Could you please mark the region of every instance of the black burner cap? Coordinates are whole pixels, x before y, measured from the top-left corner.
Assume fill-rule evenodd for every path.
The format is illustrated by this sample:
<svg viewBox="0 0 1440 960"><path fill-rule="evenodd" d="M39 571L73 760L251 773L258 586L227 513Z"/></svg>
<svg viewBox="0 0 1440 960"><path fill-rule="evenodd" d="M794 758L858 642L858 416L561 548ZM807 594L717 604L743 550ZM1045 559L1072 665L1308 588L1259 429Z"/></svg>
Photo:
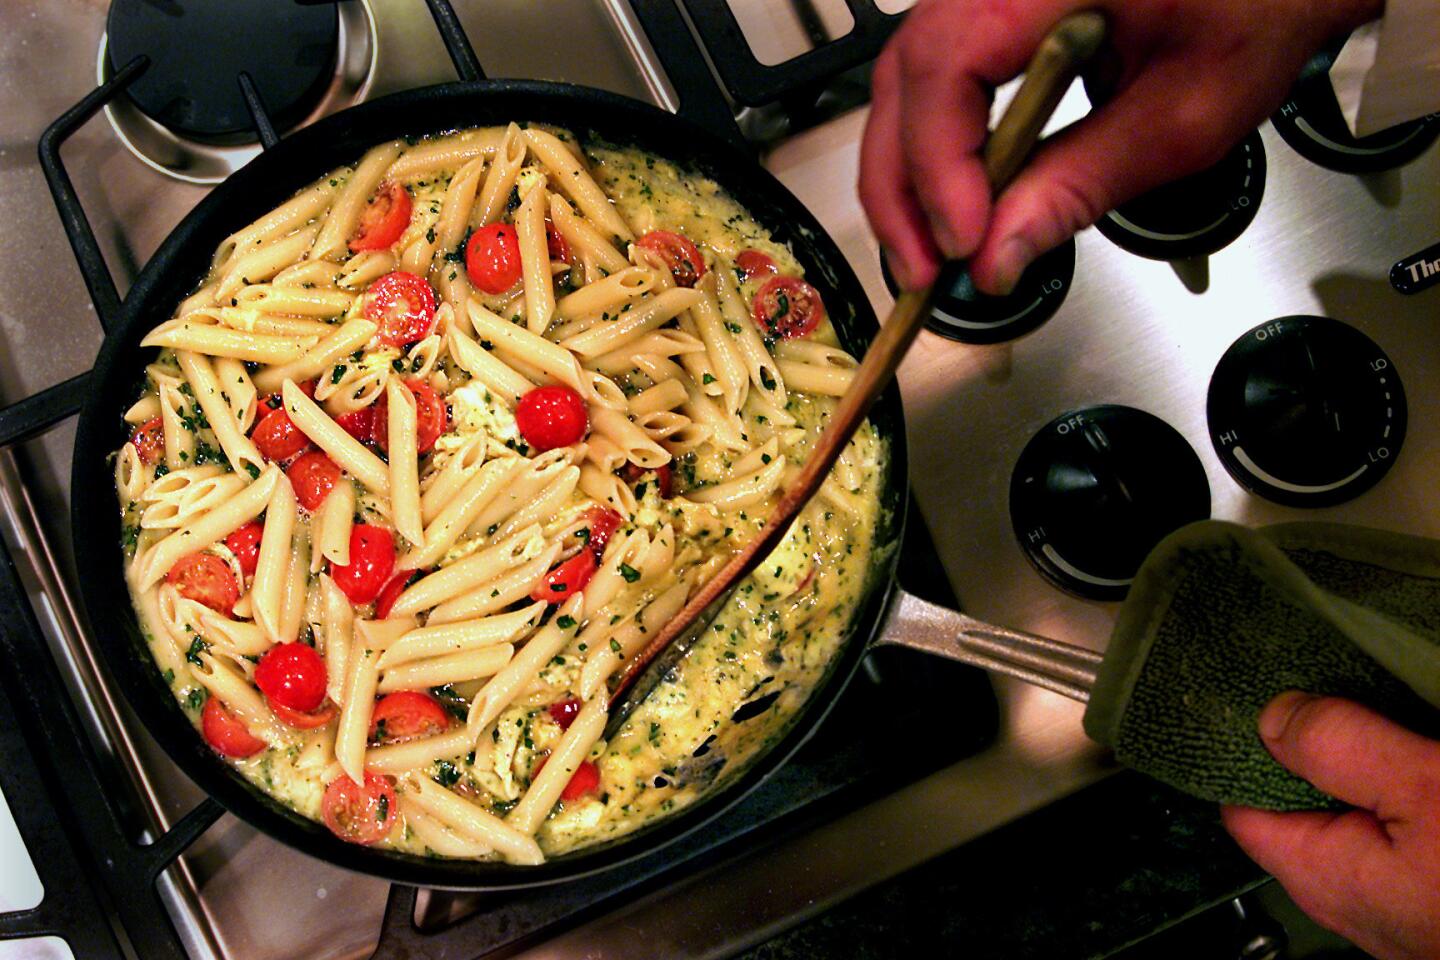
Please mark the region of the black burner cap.
<svg viewBox="0 0 1440 960"><path fill-rule="evenodd" d="M302 3L295 0L113 0L107 19L108 55L112 69L118 69L140 54L150 57L150 65L127 92L140 111L178 134L203 139L232 139L249 132L249 142L259 139L239 85L238 74L248 72L277 130L295 126L317 104L333 77L338 41L338 13L334 3Z"/></svg>

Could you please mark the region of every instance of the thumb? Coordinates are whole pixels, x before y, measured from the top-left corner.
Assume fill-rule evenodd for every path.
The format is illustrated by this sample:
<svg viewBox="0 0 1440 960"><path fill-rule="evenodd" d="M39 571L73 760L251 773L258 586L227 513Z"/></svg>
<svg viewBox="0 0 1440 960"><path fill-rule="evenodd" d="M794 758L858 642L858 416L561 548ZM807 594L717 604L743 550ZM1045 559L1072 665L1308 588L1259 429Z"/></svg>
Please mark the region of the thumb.
<svg viewBox="0 0 1440 960"><path fill-rule="evenodd" d="M1274 698L1261 712L1258 723L1260 735L1268 750L1281 765L1342 802L1373 812L1382 821L1409 819L1434 802L1440 791L1435 772L1440 769L1440 744L1422 737L1355 702L1291 691Z"/></svg>

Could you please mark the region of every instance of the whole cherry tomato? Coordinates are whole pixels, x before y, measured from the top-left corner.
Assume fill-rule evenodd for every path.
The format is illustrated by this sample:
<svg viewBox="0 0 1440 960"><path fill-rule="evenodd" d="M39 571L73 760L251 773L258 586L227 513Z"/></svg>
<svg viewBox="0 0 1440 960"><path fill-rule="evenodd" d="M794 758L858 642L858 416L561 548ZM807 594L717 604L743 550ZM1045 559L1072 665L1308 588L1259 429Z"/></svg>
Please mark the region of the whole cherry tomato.
<svg viewBox="0 0 1440 960"><path fill-rule="evenodd" d="M426 383L419 379L409 379L403 382L416 399L417 427L417 449L420 454L429 452L448 425L448 409L444 400ZM369 410L373 410L372 439L382 450L388 450L388 397L383 392Z"/></svg>
<svg viewBox="0 0 1440 960"><path fill-rule="evenodd" d="M521 280L522 268L517 232L512 225L495 223L482 227L472 234L466 248L466 269L468 277L476 287L488 294L501 294L513 287Z"/></svg>
<svg viewBox="0 0 1440 960"><path fill-rule="evenodd" d="M443 706L433 697L421 691L407 690L392 693L382 698L373 708L369 736L373 743L393 743L440 733L448 728L450 719Z"/></svg>
<svg viewBox="0 0 1440 960"><path fill-rule="evenodd" d="M323 452L315 449L300 456L286 469L286 475L293 487L296 498L305 509L313 512L319 509L328 495L342 479L344 471Z"/></svg>
<svg viewBox="0 0 1440 960"><path fill-rule="evenodd" d="M425 338L434 327L437 304L435 293L427 281L418 275L404 271L394 271L379 278L372 283L366 293L365 317L379 326L378 339L391 346L400 347Z"/></svg>
<svg viewBox="0 0 1440 960"><path fill-rule="evenodd" d="M253 577L258 561L258 553L263 533L263 523L257 520L246 524L229 535L225 540L225 544L235 556L244 575Z"/></svg>
<svg viewBox="0 0 1440 960"><path fill-rule="evenodd" d="M254 671L254 682L270 703L303 713L317 710L325 699L327 674L324 661L312 647L300 642L289 642L272 646L261 658Z"/></svg>
<svg viewBox="0 0 1440 960"><path fill-rule="evenodd" d="M160 416L156 416L137 426L131 436L129 442L134 445L142 462L148 464L157 462L164 453L163 420Z"/></svg>
<svg viewBox="0 0 1440 960"><path fill-rule="evenodd" d="M356 233L349 242L349 247L352 252L386 249L400 239L410 222L412 211L412 202L408 191L400 184L393 182L382 183L362 214Z"/></svg>
<svg viewBox="0 0 1440 960"><path fill-rule="evenodd" d="M657 230L646 233L636 241L637 246L657 254L666 264L678 286L693 287L706 271L704 260L695 244L682 235L669 231Z"/></svg>
<svg viewBox="0 0 1440 960"><path fill-rule="evenodd" d="M350 435L363 443L371 441L373 432L374 406L372 405L334 418L337 423Z"/></svg>
<svg viewBox="0 0 1440 960"><path fill-rule="evenodd" d="M746 280L750 280L762 275L774 275L779 273L779 268L775 260L768 255L758 250L747 249L738 253L735 258L735 266L742 271Z"/></svg>
<svg viewBox="0 0 1440 960"><path fill-rule="evenodd" d="M390 577L394 566L395 554L393 537L389 531L373 525L359 524L352 527L350 539L350 564L343 566L331 565L330 574L335 583L355 605L374 601Z"/></svg>
<svg viewBox="0 0 1440 960"><path fill-rule="evenodd" d="M384 587L376 599L375 619L380 620L387 619L396 600L401 596L408 585L420 576L420 572L415 570L405 570L394 575Z"/></svg>
<svg viewBox="0 0 1440 960"><path fill-rule="evenodd" d="M274 701L267 701L267 704L276 717L289 726L299 729L312 729L323 726L335 717L337 710L335 705L327 702L315 711L306 712L294 710Z"/></svg>
<svg viewBox="0 0 1440 960"><path fill-rule="evenodd" d="M251 438L262 456L273 462L280 462L293 457L311 446L309 438L294 424L285 410L281 407L264 412L251 432ZM262 405L260 409L264 411L268 408Z"/></svg>
<svg viewBox="0 0 1440 960"><path fill-rule="evenodd" d="M178 559L166 575L166 580L175 586L180 595L229 616L240 595L240 590L230 566L217 555L206 553L194 553Z"/></svg>
<svg viewBox="0 0 1440 960"><path fill-rule="evenodd" d="M598 766L590 760L583 760L561 793L561 800L572 802L589 794L598 793L600 778ZM540 772L548 761L548 754L540 760L531 773L532 781L539 776Z"/></svg>
<svg viewBox="0 0 1440 960"><path fill-rule="evenodd" d="M776 276L767 281L756 293L752 303L752 310L755 321L766 336L789 340L805 336L812 332L825 316L825 308L817 290L805 281L790 276Z"/></svg>
<svg viewBox="0 0 1440 960"><path fill-rule="evenodd" d="M265 748L265 742L253 736L243 722L227 709L217 697L209 696L201 713L201 728L203 737L212 748L224 756L239 759L251 756Z"/></svg>
<svg viewBox="0 0 1440 960"><path fill-rule="evenodd" d="M363 845L372 844L382 839L391 831L398 814L398 806L395 790L388 779L367 770L364 774L364 784L357 784L343 773L328 785L322 800L322 818L327 827L340 839Z"/></svg>
<svg viewBox="0 0 1440 960"><path fill-rule="evenodd" d="M578 443L584 437L589 425L588 415L585 404L578 393L568 386L548 385L533 389L522 396L516 406L515 417L517 426L525 442L537 452Z"/></svg>

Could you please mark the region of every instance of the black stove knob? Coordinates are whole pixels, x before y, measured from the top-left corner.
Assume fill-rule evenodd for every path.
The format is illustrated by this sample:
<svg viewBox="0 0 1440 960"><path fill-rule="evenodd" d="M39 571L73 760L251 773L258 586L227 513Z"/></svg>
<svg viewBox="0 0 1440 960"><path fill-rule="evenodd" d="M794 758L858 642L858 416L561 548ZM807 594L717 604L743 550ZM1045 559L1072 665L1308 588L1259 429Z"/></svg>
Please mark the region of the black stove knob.
<svg viewBox="0 0 1440 960"><path fill-rule="evenodd" d="M965 263L953 262L944 265L935 285L935 296L927 328L946 338L973 344L991 344L1015 339L1036 329L1056 312L1071 286L1075 263L1075 243L1072 239L1041 256L1024 272L1012 293L1004 298L982 294L975 288ZM882 275L893 296L898 293L898 288L882 257Z"/></svg>
<svg viewBox="0 0 1440 960"><path fill-rule="evenodd" d="M1440 114L1435 114L1395 126L1361 139L1351 134L1338 103L1328 73L1338 49L1320 53L1308 63L1289 96L1272 117L1274 128L1297 153L1323 167L1345 173L1367 173L1398 167L1419 156L1440 136Z"/></svg>
<svg viewBox="0 0 1440 960"><path fill-rule="evenodd" d="M1163 186L1130 201L1101 217L1095 226L1108 239L1129 252L1152 259L1175 260L1206 255L1218 251L1236 239L1252 221L1260 205L1266 178L1266 163L1263 145L1258 132L1253 132L1233 147L1219 163L1208 169Z"/></svg>
<svg viewBox="0 0 1440 960"><path fill-rule="evenodd" d="M1210 381L1207 410L1211 439L1223 465L1242 487L1275 502L1302 507L1331 505L1348 500L1374 485L1392 465L1403 443L1407 414L1404 390L1388 356L1362 332L1336 320L1315 316L1286 316L1255 327L1233 343L1222 357Z"/></svg>
<svg viewBox="0 0 1440 960"><path fill-rule="evenodd" d="M1177 431L1150 413L1124 406L1103 405L1070 412L1051 421L1024 447L1011 479L1010 508L1013 526L1022 548L1043 575L1065 590L1094 599L1122 599L1142 561L1165 536L1187 523L1209 518L1210 492L1205 470L1193 449Z"/></svg>

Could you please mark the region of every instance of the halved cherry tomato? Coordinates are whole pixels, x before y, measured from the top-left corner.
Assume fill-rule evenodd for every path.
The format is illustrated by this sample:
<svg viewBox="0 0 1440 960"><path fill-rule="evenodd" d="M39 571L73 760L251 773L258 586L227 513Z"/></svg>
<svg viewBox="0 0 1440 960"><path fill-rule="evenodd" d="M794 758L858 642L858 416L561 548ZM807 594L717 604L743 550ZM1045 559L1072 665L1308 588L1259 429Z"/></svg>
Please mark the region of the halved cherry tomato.
<svg viewBox="0 0 1440 960"><path fill-rule="evenodd" d="M235 556L244 575L253 576L258 562L258 552L263 533L263 523L257 520L249 523L230 534L225 540L225 544Z"/></svg>
<svg viewBox="0 0 1440 960"><path fill-rule="evenodd" d="M400 347L426 337L434 327L437 303L434 291L425 279L415 274L404 271L394 271L375 280L368 289L364 311L365 317L379 326L378 339L391 346Z"/></svg>
<svg viewBox="0 0 1440 960"><path fill-rule="evenodd" d="M217 697L209 696L201 713L201 728L203 737L210 746L223 756L239 759L251 756L265 748L265 742L253 736L243 722L227 709Z"/></svg>
<svg viewBox="0 0 1440 960"><path fill-rule="evenodd" d="M316 450L300 455L285 472L294 490L296 498L305 509L312 512L317 511L328 495L342 479L343 471L323 452Z"/></svg>
<svg viewBox="0 0 1440 960"><path fill-rule="evenodd" d="M259 451L268 461L280 462L293 457L311 446L310 440L291 420L284 407L264 413L252 431L251 438Z"/></svg>
<svg viewBox="0 0 1440 960"><path fill-rule="evenodd" d="M164 453L163 421L160 416L155 416L136 427L128 441L133 444L142 462L148 464L157 462Z"/></svg>
<svg viewBox="0 0 1440 960"><path fill-rule="evenodd" d="M481 290L490 294L504 293L521 280L522 264L516 230L512 225L495 223L481 228L473 233L466 247L466 269L469 279Z"/></svg>
<svg viewBox="0 0 1440 960"><path fill-rule="evenodd" d="M584 588L597 569L597 561L594 553L589 550L582 550L573 556L562 562L547 573L530 593L531 600L553 603L558 603Z"/></svg>
<svg viewBox="0 0 1440 960"><path fill-rule="evenodd" d="M392 693L382 698L373 708L369 736L374 743L392 743L436 734L448 729L450 716L435 698L421 691L406 690Z"/></svg>
<svg viewBox="0 0 1440 960"><path fill-rule="evenodd" d="M655 230L645 234L636 241L637 245L656 254L665 261L678 286L693 287L706 271L705 263L697 247L687 238L671 231Z"/></svg>
<svg viewBox="0 0 1440 960"><path fill-rule="evenodd" d="M374 409L373 405L333 418L341 427L353 437L363 442L370 442L372 438L374 415Z"/></svg>
<svg viewBox="0 0 1440 960"><path fill-rule="evenodd" d="M774 275L779 273L779 268L775 260L768 255L758 250L747 249L738 253L735 258L735 264L744 274L744 279L749 280L762 275Z"/></svg>
<svg viewBox="0 0 1440 960"><path fill-rule="evenodd" d="M366 524L352 526L350 541L350 564L345 566L332 565L329 573L336 584L354 604L368 603L375 599L390 578L393 571L395 556L393 535L383 528Z"/></svg>
<svg viewBox="0 0 1440 960"><path fill-rule="evenodd" d="M322 802L322 818L326 826L340 839L363 845L372 844L384 838L390 831L397 817L398 805L394 789L388 779L366 770L363 785L356 783L343 773L327 786Z"/></svg>
<svg viewBox="0 0 1440 960"><path fill-rule="evenodd" d="M198 602L228 616L239 598L240 590L230 566L217 555L205 553L194 553L181 558L171 567L166 576L167 581L175 586L181 596Z"/></svg>
<svg viewBox="0 0 1440 960"><path fill-rule="evenodd" d="M582 704L578 699L572 698L551 704L548 709L548 713L559 725L563 730L567 730L580 712Z"/></svg>
<svg viewBox="0 0 1440 960"><path fill-rule="evenodd" d="M585 515L589 524L589 534L588 545L597 557L602 556L606 545L613 534L623 522L621 515L616 511L596 505L588 509Z"/></svg>
<svg viewBox="0 0 1440 960"><path fill-rule="evenodd" d="M349 249L353 252L386 249L398 241L411 221L412 202L409 194L403 186L393 181L381 184L362 214L356 234L349 242Z"/></svg>
<svg viewBox="0 0 1440 960"><path fill-rule="evenodd" d="M324 661L311 646L298 642L288 642L273 646L262 656L254 671L254 682L269 701L295 711L308 712L316 710L325 699L327 674Z"/></svg>
<svg viewBox="0 0 1440 960"><path fill-rule="evenodd" d="M571 262L571 257L568 243L549 218L545 220L548 255L552 261Z"/></svg>
<svg viewBox="0 0 1440 960"><path fill-rule="evenodd" d="M516 406L515 418L517 426L526 443L537 452L578 443L583 438L589 425L588 414L584 401L576 391L565 385L548 385L533 389L522 396Z"/></svg>
<svg viewBox="0 0 1440 960"><path fill-rule="evenodd" d="M325 703L319 709L309 712L296 711L272 701L266 702L276 717L289 726L298 729L312 729L323 726L332 720L338 711L333 703Z"/></svg>
<svg viewBox="0 0 1440 960"><path fill-rule="evenodd" d="M766 336L790 339L806 336L816 328L825 315L825 309L818 291L805 281L790 276L776 276L767 281L756 293L752 305L753 318Z"/></svg>
<svg viewBox="0 0 1440 960"><path fill-rule="evenodd" d="M628 461L620 470L621 477L628 483L635 483L639 481L648 473L654 473L658 489L662 497L666 499L671 498L673 491L673 472L669 464L663 464L655 468L646 469Z"/></svg>
<svg viewBox="0 0 1440 960"><path fill-rule="evenodd" d="M420 571L414 570L406 570L396 574L385 586L376 599L375 619L383 620L388 618L393 605L411 582L420 576Z"/></svg>
<svg viewBox="0 0 1440 960"><path fill-rule="evenodd" d="M598 766L590 760L583 760L561 793L561 799L568 802L576 800L589 794L598 792L600 777ZM531 773L532 783L549 760L548 753L536 765Z"/></svg>
<svg viewBox="0 0 1440 960"><path fill-rule="evenodd" d="M420 455L429 452L448 425L448 406L428 384L419 379L410 379L403 382L417 401L417 448ZM388 398L383 392L372 406L373 413L372 440L383 450L388 450Z"/></svg>

